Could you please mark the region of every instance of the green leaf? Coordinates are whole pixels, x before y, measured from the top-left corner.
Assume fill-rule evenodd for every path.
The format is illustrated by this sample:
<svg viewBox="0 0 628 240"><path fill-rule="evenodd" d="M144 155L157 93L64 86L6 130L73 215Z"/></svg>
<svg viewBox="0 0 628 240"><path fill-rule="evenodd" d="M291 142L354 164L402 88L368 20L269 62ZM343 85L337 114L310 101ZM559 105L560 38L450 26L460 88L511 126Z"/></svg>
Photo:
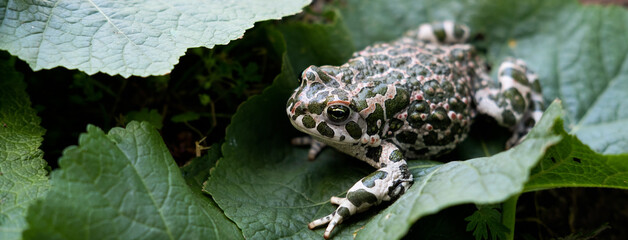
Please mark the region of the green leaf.
<svg viewBox="0 0 628 240"><path fill-rule="evenodd" d="M346 5L341 8L342 16L350 32L351 38L358 50L363 48L376 42L383 42L392 40L400 37L407 30L418 27L422 23L430 22L440 20L459 20L457 16L462 14L466 11L473 11L473 5L491 0L470 1L448 0L425 0L421 1L405 0L375 0L370 1L348 0Z"/></svg>
<svg viewBox="0 0 628 240"><path fill-rule="evenodd" d="M464 220L469 221L466 230L469 231L473 231L473 234L476 240L483 239L488 239L489 231L492 240L501 239L506 239L506 235L509 231L509 229L501 223L502 215L498 210L493 207L489 205L480 206L473 214Z"/></svg>
<svg viewBox="0 0 628 240"><path fill-rule="evenodd" d="M245 238L258 239L274 239L282 237L302 239L319 238L322 232L308 231L306 225L319 211L332 211L327 200L333 194L346 190L350 185L351 178L356 181L369 172L366 164L355 166L355 161L344 155L328 150L324 151L318 160L313 162L307 162L307 149L294 148L289 144L290 138L296 136L296 131L291 127L285 114L285 102L297 83L297 76L293 71L289 55L302 58L317 59L310 54L284 53L286 49L296 49L299 44L304 49L312 49L310 45L325 45L321 41L333 42L346 36L342 26L336 22L329 25L314 24L310 25L296 23L279 29L270 29L269 37L279 52L283 54L283 71L275 80L274 84L261 95L255 96L240 106L238 112L233 116L231 125L227 128L226 141L222 147L224 158L219 160L204 188L214 199L225 212L242 230ZM320 34L320 41L294 41L284 40L280 30L287 31L308 32L304 29L314 30ZM346 58L346 51L325 51L328 59ZM344 236L351 236L351 231L343 231ZM294 38L307 39L295 33ZM286 46L286 44L295 44L295 46Z"/></svg>
<svg viewBox="0 0 628 240"><path fill-rule="evenodd" d="M126 122L137 121L146 121L148 122L156 128L161 129L163 125L162 122L163 122L163 118L162 117L156 109L151 109L143 108L139 111L131 111L126 114Z"/></svg>
<svg viewBox="0 0 628 240"><path fill-rule="evenodd" d="M222 156L220 149L220 144L216 143L209 147L205 155L193 159L182 167L181 168L181 173L187 184L192 190L192 191L196 193L199 200L204 202L208 204L217 209L219 209L218 205L214 202L212 198L205 194L202 190L204 182L207 180L210 174L210 170Z"/></svg>
<svg viewBox="0 0 628 240"><path fill-rule="evenodd" d="M276 41L278 52L288 49L284 58L284 72L264 94L251 99L241 106L228 129L226 142L223 146L225 157L218 163L205 187L229 217L238 224L247 238L278 238L283 237L304 238L322 235L322 229L311 231L306 229L306 223L336 209L328 202L329 196L341 196L353 183L374 170L364 164L331 150L324 150L315 162L306 162L306 150L288 146L289 139L297 135L289 125L284 112L285 101L295 85L295 74L310 64L334 64L337 59L346 60L327 53L320 54L320 45L327 44L335 49L361 47L374 42L396 38L404 31L421 23L435 20L458 19L470 23L473 29L488 36L485 43L489 51L489 59L495 64L507 53L530 62L542 77L547 101L561 95L567 105L569 114L573 114L574 94L554 94L566 85L559 74L551 75L539 68L553 68L529 56L546 49L530 44L522 46L519 39L513 41L508 37L495 37L500 35L532 38L547 32L537 31L524 24L537 18L543 19L557 17L548 12L555 11L566 14L575 9L582 12L594 11L571 2L546 1L517 3L518 8L509 7L516 2L475 1L471 3L454 1L426 1L419 3L415 1L350 1L342 10L343 16L336 19L351 33L353 43L324 43L336 34L314 23L308 31L316 31L317 38L303 37L299 29L280 30L286 41L287 47ZM384 210L377 208L356 216L341 225L333 234L334 238L396 239L401 237L417 219L450 206L463 203L497 203L522 192L531 170L545 155L548 148L550 153L560 147L551 147L567 135L554 131L563 127L560 117L564 113L557 102L549 108L541 121L522 144L510 150L493 156L443 164L421 161L413 161L409 163L416 182L409 191ZM462 151L458 156L463 159L478 155L477 151ZM484 147L486 153L494 153L494 145L475 144ZM504 50L513 46L529 54ZM563 58L559 53L554 52L548 58ZM610 99L614 105L621 104L622 99ZM580 72L601 70L581 67ZM508 20L501 26L495 19ZM627 136L620 132L613 135L619 138ZM586 85L594 80L584 79ZM557 46L542 45L550 49ZM578 58L589 58L584 54ZM549 19L556 22L562 19ZM568 37L562 41L571 41ZM613 40L618 44L627 44Z"/></svg>
<svg viewBox="0 0 628 240"><path fill-rule="evenodd" d="M599 187L628 189L628 154L614 155L602 155L595 152L581 142L577 137L567 134L561 125L557 125L553 131L563 136L563 140L558 144L550 149L539 164L532 171L529 182L526 185L524 191L536 191L544 189L563 187Z"/></svg>
<svg viewBox="0 0 628 240"><path fill-rule="evenodd" d="M27 220L30 226L24 233L24 239L100 239L104 238L121 239L197 239L204 238L227 239L239 239L241 236L236 226L225 218L221 212L192 190L186 183L157 131L148 123L130 122L125 129L115 127L107 135L100 129L91 125L87 127L87 133L80 136L79 145L67 148L59 161L60 169L53 171L51 178L52 187L45 199L31 206Z"/></svg>
<svg viewBox="0 0 628 240"><path fill-rule="evenodd" d="M40 121L31 105L29 98L25 91L26 87L22 75L13 70L13 66L6 60L0 60L0 99L0 240L20 239L21 233L26 226L25 216L28 206L37 199L45 195L49 188L47 173L45 169L47 165L43 158L43 153L39 148L42 142L45 130L39 125Z"/></svg>
<svg viewBox="0 0 628 240"><path fill-rule="evenodd" d="M171 118L171 121L177 123L184 122L188 122L200 119L201 115L199 113L193 112L187 112L180 114L176 115Z"/></svg>
<svg viewBox="0 0 628 240"><path fill-rule="evenodd" d="M491 44L489 51L491 58L498 60L506 56L515 56L526 60L531 68L538 72L543 88L543 92L546 100L560 98L564 103L566 111L566 127L568 132L577 136L596 151L606 154L628 153L628 129L624 127L628 122L628 76L628 61L625 57L628 53L628 10L618 7L582 6L575 1L539 1L532 4L513 1L508 3L499 4L491 10L505 13L497 14L488 10L487 15L477 21L488 30L487 38ZM495 27L497 22L505 23ZM534 17L529 16L534 12Z"/></svg>
<svg viewBox="0 0 628 240"><path fill-rule="evenodd" d="M318 64L323 57L322 64L333 64L338 59L327 53L321 53L320 46L326 44L335 49L343 49L338 42L324 43L334 36L315 24L307 31L317 31L316 38L306 37L298 29L280 30L288 45L276 47L280 53L287 48L284 64L285 71L266 92L242 105L227 132L226 142L223 146L225 157L218 163L205 187L229 217L238 224L247 238L272 238L287 237L302 238L320 236L322 229L311 231L304 228L309 221L325 215L336 208L328 202L329 196L340 196L356 181L374 170L360 162L351 163L349 157L327 149L313 162L305 162L307 149L296 149L287 145L291 137L296 136L285 118L284 104L294 85L295 74L310 64ZM530 26L542 26L540 19L551 21L566 21L551 12L586 14L600 8L584 8L573 2L543 1L507 1L503 2L487 1L462 2L456 1L349 1L337 21L344 21L354 43L343 43L346 49L355 46L359 48L371 43L396 38L404 31L421 23L435 20L456 19L468 22L475 31L484 33L489 60L495 65L505 54L523 58L540 74L548 102L559 95L567 105L567 118L574 116L575 93L589 89L571 89L569 94L556 94L569 87L560 74L549 74L543 68L556 72L560 70L530 55L541 52L549 59L570 59L573 51L557 52L548 50L558 46L536 44L521 44L525 40L553 33L547 29L536 29ZM399 239L417 219L450 206L463 203L497 203L522 192L531 170L545 155L549 147L549 154L560 147L550 147L568 136L554 130L564 127L560 117L564 112L557 103L550 107L541 121L522 144L511 150L486 158L475 158L464 162L456 161L445 164L419 161L410 161L410 167L416 179L412 188L399 199L384 210L376 209L354 217L340 226L334 233L334 238L356 237L370 239ZM554 41L555 45L576 44L583 39L573 40L564 36L560 42ZM579 71L585 75L604 68L579 67ZM607 36L612 42L623 46L622 36ZM477 152L462 151L459 159L477 156ZM625 98L611 98L612 106L620 106ZM620 129L612 133L611 137L626 139ZM595 79L581 79L583 85L592 85ZM596 60L585 54L577 57L592 62ZM484 148L491 153L496 149L491 145ZM626 82L623 78L614 81L621 83ZM592 40L586 39L585 44L590 44Z"/></svg>
<svg viewBox="0 0 628 240"><path fill-rule="evenodd" d="M188 185L195 191L202 194L202 186L209 176L210 170L222 156L220 149L221 144L212 144L207 151L203 156L195 158L181 167L181 172L183 177Z"/></svg>
<svg viewBox="0 0 628 240"><path fill-rule="evenodd" d="M290 46L287 53L284 57L285 72L275 80L274 84L261 95L252 98L240 107L227 131L226 142L223 146L224 158L218 162L204 188L211 194L227 216L237 223L246 238L280 238L284 237L303 238L320 237L322 230L310 231L306 226L309 221L327 214L336 208L329 203L329 197L341 195L356 181L374 170L331 149L323 151L315 162L306 161L307 149L290 147L290 138L299 135L293 130L286 132L285 128L289 126L283 107L288 96L296 84L291 69ZM361 238L397 238L403 235L414 221L421 217L452 205L468 202L483 203L499 202L522 190L530 170L543 155L545 149L561 139L549 130L562 112L557 105L552 108L525 142L512 150L487 158L479 158L468 161L443 164L423 161L412 161L409 166L417 180L412 188L391 206L381 212L377 209L350 219L335 231L334 238L353 237L355 230ZM311 25L322 31L333 26ZM286 36L286 43L291 44L292 37Z"/></svg>
<svg viewBox="0 0 628 240"><path fill-rule="evenodd" d="M0 8L0 49L4 49L24 60L35 70L46 69L62 66L72 69L78 69L91 75L97 72L102 72L112 75L121 74L124 78L132 75L143 76L168 74L188 48L202 46L210 48L217 44L225 44L242 36L245 30L252 27L255 22L270 19L276 19L299 12L305 5L309 4L310 0L286 0L269 2L261 0L223 1L193 1L175 0L156 5L153 1L141 0L115 2L107 1L19 1L1 0Z"/></svg>
<svg viewBox="0 0 628 240"><path fill-rule="evenodd" d="M413 222L422 217L447 207L463 203L487 204L500 202L511 196L521 192L531 170L542 157L548 148L559 141L561 137L555 134L551 130L557 123L562 111L559 103L555 102L546 111L542 118L527 136L525 141L510 150L488 157L476 158L465 161L455 161L425 169L413 170L415 182L410 189L389 207L381 212L370 220L363 230L359 231L357 237L361 239L376 239L380 238L395 239L401 238ZM409 169L415 169L411 165Z"/></svg>
<svg viewBox="0 0 628 240"><path fill-rule="evenodd" d="M355 50L352 44L348 29L342 23L342 19L339 15L339 13L334 11L327 14L330 19L331 24L327 25L315 24L305 24L301 22L287 22L276 26L275 30L278 30L286 41L285 51L287 52L291 64L294 69L298 70L298 74L310 65L341 65L349 59Z"/></svg>

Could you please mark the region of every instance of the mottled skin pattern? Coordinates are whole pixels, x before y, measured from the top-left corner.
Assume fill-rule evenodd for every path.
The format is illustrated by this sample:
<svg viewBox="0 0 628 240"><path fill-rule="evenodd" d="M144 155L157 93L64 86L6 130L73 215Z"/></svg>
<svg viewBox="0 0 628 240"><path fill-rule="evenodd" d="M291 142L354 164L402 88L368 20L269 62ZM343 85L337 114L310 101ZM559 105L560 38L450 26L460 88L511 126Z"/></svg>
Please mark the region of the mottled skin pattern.
<svg viewBox="0 0 628 240"><path fill-rule="evenodd" d="M314 139L300 138L294 140L293 144L311 144L309 158L314 159L323 146L328 145L368 163L379 170L362 179L349 189L346 198L331 197L331 203L339 205L336 211L309 224L310 228L327 225L324 237L328 238L335 226L350 216L382 202L396 199L408 189L413 182L413 178L407 167L406 159L428 159L450 151L465 138L476 113L486 114L496 119L499 124L511 128L515 135L506 143L509 147L519 142L540 117L543 106L538 79L521 60L507 60L501 64L498 73L498 82L492 81L488 75L485 64L476 54L472 45L462 44L468 36L468 28L448 22L424 24L395 41L373 45L357 53L343 66L310 66L302 73L301 84L287 102L287 113L293 125L299 130L311 135Z"/></svg>

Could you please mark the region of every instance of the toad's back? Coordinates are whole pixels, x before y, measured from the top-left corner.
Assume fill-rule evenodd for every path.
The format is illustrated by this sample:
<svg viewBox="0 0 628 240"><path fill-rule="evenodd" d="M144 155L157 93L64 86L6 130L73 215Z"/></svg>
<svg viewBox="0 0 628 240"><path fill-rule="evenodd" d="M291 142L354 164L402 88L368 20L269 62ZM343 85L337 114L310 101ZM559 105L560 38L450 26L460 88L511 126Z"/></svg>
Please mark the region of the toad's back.
<svg viewBox="0 0 628 240"><path fill-rule="evenodd" d="M381 139L391 141L401 149L406 157L413 158L430 157L449 151L464 139L474 113L470 105L472 101L472 82L476 81L478 73L483 74L483 66L475 56L473 47L466 44L444 45L430 44L412 37L404 37L394 42L374 45L354 54L351 60L339 67L325 66L314 69L327 87L321 87L320 97L326 96L335 89L342 89L346 91L335 91L351 102L351 108L359 113L367 121L366 131L368 135L379 135Z"/></svg>

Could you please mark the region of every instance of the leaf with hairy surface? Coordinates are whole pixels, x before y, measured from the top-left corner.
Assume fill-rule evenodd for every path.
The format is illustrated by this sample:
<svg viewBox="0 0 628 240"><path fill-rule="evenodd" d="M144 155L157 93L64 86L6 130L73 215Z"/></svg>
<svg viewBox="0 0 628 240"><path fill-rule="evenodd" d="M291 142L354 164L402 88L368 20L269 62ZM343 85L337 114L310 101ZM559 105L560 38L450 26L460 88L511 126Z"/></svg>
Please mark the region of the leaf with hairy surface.
<svg viewBox="0 0 628 240"><path fill-rule="evenodd" d="M42 142L45 130L39 125L40 121L31 105L29 98L25 91L26 87L22 75L13 70L12 64L5 60L0 60L0 99L0 239L7 240L20 239L22 230L26 227L25 217L28 206L47 192L49 188L49 182L45 168L47 165L43 158L43 153L39 148Z"/></svg>
<svg viewBox="0 0 628 240"><path fill-rule="evenodd" d="M157 131L148 123L130 122L125 129L115 127L107 135L100 129L91 125L87 127L87 132L79 137L79 145L67 148L59 161L60 168L51 174L51 189L46 198L31 206L27 218L30 227L24 232L24 239L101 239L105 238L120 239L197 239L209 237L219 239L242 239L241 234L237 227L224 216L221 211L193 191L186 183Z"/></svg>
<svg viewBox="0 0 628 240"><path fill-rule="evenodd" d="M255 22L271 19L277 19L300 12L303 7L309 4L310 0L289 0L273 1L253 0L231 1L194 1L176 0L156 2L144 0L122 1L66 1L62 0L50 1L24 1L2 0L0 4L0 49L6 50L27 62L33 70L48 69L61 66L71 69L78 69L90 75L99 72L126 77L133 75L140 76L159 75L168 74L188 48L203 46L210 48L218 44L226 44L230 41L242 37L245 30L251 28Z"/></svg>

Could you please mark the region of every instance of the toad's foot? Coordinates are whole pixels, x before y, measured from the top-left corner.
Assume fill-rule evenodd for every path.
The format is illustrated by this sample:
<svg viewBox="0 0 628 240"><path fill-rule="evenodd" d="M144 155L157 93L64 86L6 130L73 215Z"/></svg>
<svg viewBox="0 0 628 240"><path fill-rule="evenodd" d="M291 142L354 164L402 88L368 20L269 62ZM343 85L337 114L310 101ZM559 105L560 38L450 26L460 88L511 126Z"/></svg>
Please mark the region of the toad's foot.
<svg viewBox="0 0 628 240"><path fill-rule="evenodd" d="M500 65L498 72L498 78L499 84L495 84L490 80L488 76L483 76L482 80L477 82L475 86L476 91L475 96L478 112L488 115L495 119L501 126L509 127L513 132L513 136L506 142L506 147L509 148L521 142L525 136L540 118L542 114L544 107L543 99L539 82L537 75L528 69L524 61L519 59L508 59Z"/></svg>
<svg viewBox="0 0 628 240"><path fill-rule="evenodd" d="M326 239L330 237L331 233L336 226L352 215L366 210L372 206L380 204L383 201L390 201L394 200L404 193L410 186L413 180L412 176L407 167L406 161L400 158L392 144L385 144L383 148L391 148L390 150L384 149L383 152L389 154L382 154L379 159L382 167L371 174L363 178L351 187L347 193L346 198L333 197L329 200L338 207L335 211L328 215L315 220L307 225L311 229L322 226L327 225L324 235Z"/></svg>
<svg viewBox="0 0 628 240"><path fill-rule="evenodd" d="M291 144L297 146L305 146L309 144L310 148L308 152L308 160L313 161L326 145L325 143L316 140L311 137L307 136L303 136L305 137L298 137L294 138L291 140Z"/></svg>
<svg viewBox="0 0 628 240"><path fill-rule="evenodd" d="M427 23L420 25L418 29L406 32L405 36L415 38L427 42L435 44L449 44L464 43L468 38L470 34L470 30L466 25L458 24L452 21L443 21L441 22Z"/></svg>

